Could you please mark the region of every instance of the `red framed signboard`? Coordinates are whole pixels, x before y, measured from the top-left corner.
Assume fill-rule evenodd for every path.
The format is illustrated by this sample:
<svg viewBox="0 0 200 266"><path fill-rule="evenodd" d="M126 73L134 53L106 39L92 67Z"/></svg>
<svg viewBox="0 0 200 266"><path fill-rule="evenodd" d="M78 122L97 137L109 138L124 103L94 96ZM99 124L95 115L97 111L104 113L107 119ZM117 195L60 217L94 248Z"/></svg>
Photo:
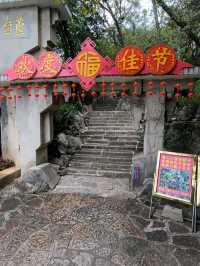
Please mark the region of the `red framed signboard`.
<svg viewBox="0 0 200 266"><path fill-rule="evenodd" d="M193 181L194 183L196 172L196 156L187 154L183 154L167 152L159 152L158 157L156 173L154 182L153 195L175 200L190 204L192 203Z"/></svg>
<svg viewBox="0 0 200 266"><path fill-rule="evenodd" d="M147 51L146 58L146 65L148 72L150 72L152 74L162 75L167 74L173 70L175 68L177 60L176 59L176 55L175 50L171 47L165 44L158 44L153 46Z"/></svg>
<svg viewBox="0 0 200 266"><path fill-rule="evenodd" d="M116 66L119 73L125 75L135 75L139 73L143 68L145 63L145 56L142 50L139 48L135 46L130 45L121 49L117 55L115 61Z"/></svg>

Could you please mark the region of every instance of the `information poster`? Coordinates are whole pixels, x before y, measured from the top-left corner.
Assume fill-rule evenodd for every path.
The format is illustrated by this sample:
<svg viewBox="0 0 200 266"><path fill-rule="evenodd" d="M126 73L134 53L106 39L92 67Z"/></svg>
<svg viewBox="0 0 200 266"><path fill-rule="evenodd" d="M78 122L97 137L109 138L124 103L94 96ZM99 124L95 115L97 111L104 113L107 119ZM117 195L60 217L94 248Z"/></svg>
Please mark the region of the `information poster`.
<svg viewBox="0 0 200 266"><path fill-rule="evenodd" d="M156 173L154 183L154 188L153 193L155 196L159 196L164 198L176 200L186 203L191 204L192 202L193 181L195 180L196 168L196 160L194 155L174 153L168 152L159 152L158 157Z"/></svg>

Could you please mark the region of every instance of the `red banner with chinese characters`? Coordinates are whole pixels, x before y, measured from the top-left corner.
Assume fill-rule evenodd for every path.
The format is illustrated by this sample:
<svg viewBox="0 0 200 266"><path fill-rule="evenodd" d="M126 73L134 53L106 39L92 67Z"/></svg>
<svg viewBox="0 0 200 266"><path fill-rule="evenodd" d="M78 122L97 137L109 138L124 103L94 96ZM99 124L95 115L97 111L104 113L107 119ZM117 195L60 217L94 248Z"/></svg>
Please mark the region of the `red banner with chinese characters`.
<svg viewBox="0 0 200 266"><path fill-rule="evenodd" d="M159 44L152 47L147 51L146 58L146 63L147 71L152 74L158 75L162 75L167 74L173 70L175 68L176 64L176 54L174 49L169 46L165 44Z"/></svg>
<svg viewBox="0 0 200 266"><path fill-rule="evenodd" d="M38 69L38 71L37 75L46 78L53 78L57 76L61 70L62 66L62 61L60 57L57 53L53 52L45 52L39 57L37 71Z"/></svg>
<svg viewBox="0 0 200 266"><path fill-rule="evenodd" d="M121 49L117 55L115 61L116 66L120 74L127 75L135 75L139 73L143 68L145 63L145 56L142 50L135 46L133 46L132 45Z"/></svg>
<svg viewBox="0 0 200 266"><path fill-rule="evenodd" d="M36 62L35 58L32 56L28 54L24 54L20 56L16 59L16 60L13 66L13 69L18 79L26 80L27 79L31 79L35 74L37 69Z"/></svg>

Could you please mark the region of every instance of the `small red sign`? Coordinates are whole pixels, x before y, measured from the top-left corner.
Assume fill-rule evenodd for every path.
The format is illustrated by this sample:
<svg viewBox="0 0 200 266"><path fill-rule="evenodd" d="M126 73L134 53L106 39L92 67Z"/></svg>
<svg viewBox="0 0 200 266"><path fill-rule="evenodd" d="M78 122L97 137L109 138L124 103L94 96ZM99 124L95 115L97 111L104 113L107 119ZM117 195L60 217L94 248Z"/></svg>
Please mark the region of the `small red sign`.
<svg viewBox="0 0 200 266"><path fill-rule="evenodd" d="M171 72L176 65L176 54L174 49L169 46L165 44L159 44L152 47L147 51L146 58L146 64L148 71L152 74L162 75Z"/></svg>
<svg viewBox="0 0 200 266"><path fill-rule="evenodd" d="M57 76L61 70L62 66L62 61L60 57L57 53L53 52L45 52L39 57L38 64L38 75L45 78L52 78Z"/></svg>
<svg viewBox="0 0 200 266"><path fill-rule="evenodd" d="M36 66L36 61L34 57L28 54L24 54L20 56L16 59L16 60L14 64L13 69L18 79L26 80L27 79L31 79L34 75L35 74L37 69Z"/></svg>
<svg viewBox="0 0 200 266"><path fill-rule="evenodd" d="M117 55L115 61L116 66L120 74L127 75L133 75L137 74L143 69L145 62L145 56L143 52L140 48L131 45L121 49Z"/></svg>

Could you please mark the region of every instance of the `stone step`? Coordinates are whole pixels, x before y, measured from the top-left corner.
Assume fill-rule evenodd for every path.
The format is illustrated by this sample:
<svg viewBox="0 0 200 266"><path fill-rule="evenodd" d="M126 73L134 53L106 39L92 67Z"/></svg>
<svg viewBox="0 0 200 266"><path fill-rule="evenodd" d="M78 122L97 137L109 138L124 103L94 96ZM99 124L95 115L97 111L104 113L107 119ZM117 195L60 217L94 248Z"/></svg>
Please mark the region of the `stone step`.
<svg viewBox="0 0 200 266"><path fill-rule="evenodd" d="M131 164L122 164L120 161L115 163L110 163L109 160L106 164L104 161L104 163L92 161L81 161L75 160L70 163L70 167L81 169L83 168L86 169L106 170L111 170L116 171L114 170L130 171L131 167Z"/></svg>
<svg viewBox="0 0 200 266"><path fill-rule="evenodd" d="M137 131L132 127L134 126L122 126L124 127L120 126L106 125L103 126L89 125L88 130L94 130L98 132L98 130L104 131L102 130L109 131L107 130L114 131L119 131L123 129L123 131L135 131L133 132Z"/></svg>
<svg viewBox="0 0 200 266"><path fill-rule="evenodd" d="M132 135L127 135L129 136L124 135L124 134L120 136L116 136L112 134L110 135L102 134L96 135L92 134L84 133L84 135L82 135L82 138L84 142L88 140L95 140L100 141L98 140L103 141L103 140L108 141L114 141L119 142L117 141L124 142L138 141L138 140L143 142L142 138L136 134Z"/></svg>
<svg viewBox="0 0 200 266"><path fill-rule="evenodd" d="M95 138L93 139L86 139L84 140L84 144L93 144L97 146L98 144L102 144L114 146L130 146L128 145L132 146L137 145L138 143L142 143L140 144L144 143L139 140L137 140L131 141L133 140L128 141L121 139L123 140L115 141L110 140L104 139L106 140L102 139L98 140Z"/></svg>
<svg viewBox="0 0 200 266"><path fill-rule="evenodd" d="M132 160L132 157L128 158L123 156L111 156L113 157L109 156L102 155L94 156L91 154L86 155L84 154L77 154L73 156L73 159L78 161L81 162L88 162L88 161L92 162L105 163L109 162L112 163L120 163L118 162L125 164L131 164Z"/></svg>
<svg viewBox="0 0 200 266"><path fill-rule="evenodd" d="M103 118L116 118L120 119L124 118L128 119L132 119L133 115L129 114L120 114L114 113L114 114L112 113L108 114L104 111L105 112L96 113L98 112L94 113L92 113L88 116L91 118L97 118L97 117L105 119Z"/></svg>
<svg viewBox="0 0 200 266"><path fill-rule="evenodd" d="M101 177L114 178L129 178L130 176L130 171L123 171L117 170L114 171L110 170L103 170L87 169L80 169L80 170L76 168L70 167L68 169L68 174L73 175L71 174L79 176L84 175L88 175Z"/></svg>
<svg viewBox="0 0 200 266"><path fill-rule="evenodd" d="M95 130L89 130L85 132L82 135L82 137L87 137L96 136L97 138L104 137L104 138L111 137L126 138L131 136L133 138L139 138L138 134L136 132L132 131L112 131L98 130L95 135Z"/></svg>
<svg viewBox="0 0 200 266"><path fill-rule="evenodd" d="M107 125L118 124L122 126L123 124L130 125L128 126L133 125L131 126L136 127L136 125L134 121L134 120L127 119L129 120L124 119L120 120L121 119L100 119L99 118L92 120L90 118L89 122L89 125L93 125L94 123L94 125L98 124L103 125Z"/></svg>
<svg viewBox="0 0 200 266"><path fill-rule="evenodd" d="M89 128L90 126L95 127L104 127L111 126L116 127L114 126L121 127L128 127L132 126L130 127L135 128L135 126L134 122L131 121L126 123L117 121L115 122L112 121L108 122L107 121L103 122L93 121L94 122L90 121L89 122Z"/></svg>
<svg viewBox="0 0 200 266"><path fill-rule="evenodd" d="M133 151L114 151L111 149L82 149L81 151L76 154L78 155L82 155L84 154L86 156L90 155L90 154L94 156L100 156L115 157L119 157L132 158L133 154Z"/></svg>
<svg viewBox="0 0 200 266"><path fill-rule="evenodd" d="M98 144L83 144L82 147L82 149L90 149L111 150L126 151L133 151L136 147L136 145L130 146L132 145L127 146L123 145L119 146L121 145L114 145Z"/></svg>

